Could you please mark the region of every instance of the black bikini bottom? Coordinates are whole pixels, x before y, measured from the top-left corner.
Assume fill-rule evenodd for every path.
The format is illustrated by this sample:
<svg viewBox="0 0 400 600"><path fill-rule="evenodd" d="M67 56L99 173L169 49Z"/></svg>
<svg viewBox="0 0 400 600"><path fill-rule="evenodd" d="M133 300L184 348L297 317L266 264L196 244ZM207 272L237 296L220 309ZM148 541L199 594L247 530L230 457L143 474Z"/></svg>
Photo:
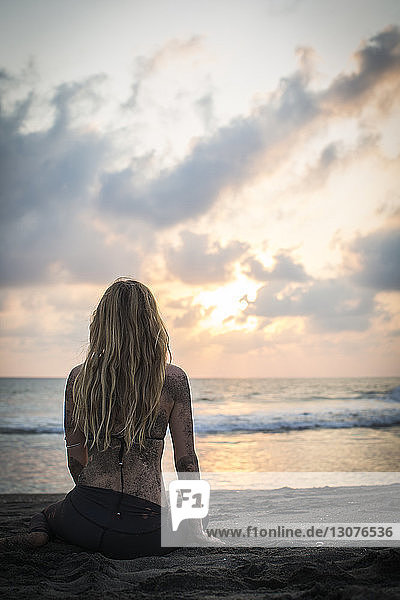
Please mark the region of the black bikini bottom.
<svg viewBox="0 0 400 600"><path fill-rule="evenodd" d="M157 504L133 495L119 492L113 490L78 484L62 500L47 507L32 517L29 526L29 531L45 531L52 542L57 539L76 545L91 551L99 552L110 558L123 559L135 558L141 556L165 554L174 550L175 547L161 547L161 511L166 509Z"/></svg>

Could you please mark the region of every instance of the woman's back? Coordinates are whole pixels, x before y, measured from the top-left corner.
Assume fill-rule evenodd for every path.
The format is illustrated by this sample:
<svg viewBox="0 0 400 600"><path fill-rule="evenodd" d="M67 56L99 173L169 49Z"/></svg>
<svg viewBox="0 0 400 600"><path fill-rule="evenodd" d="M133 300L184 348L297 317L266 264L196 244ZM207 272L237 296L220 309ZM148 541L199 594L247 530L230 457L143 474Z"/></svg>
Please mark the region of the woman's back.
<svg viewBox="0 0 400 600"><path fill-rule="evenodd" d="M163 506L166 502L161 470L161 461L164 448L164 440L169 424L173 443L176 467L177 471L198 471L198 465L194 447L191 396L187 375L180 367L167 363L164 385L162 389L158 411L155 421L142 449L134 442L129 450L125 449L121 460L121 437L116 435L126 424L120 423L113 434L111 446L104 451L99 451L95 445L89 450L84 444L85 438L80 429L74 432L72 421L73 396L72 391L75 378L80 371L81 365L74 368L68 378L65 394L65 402L64 423L69 467L76 483L85 485L114 490L119 492L123 489L124 493L131 494Z"/></svg>
<svg viewBox="0 0 400 600"><path fill-rule="evenodd" d="M175 464L178 478L199 479L199 467L194 444L191 393L187 375L180 367L166 363L168 352L171 360L168 335L151 291L138 281L124 277L116 280L105 292L93 313L90 325L89 345L85 361L70 371L65 389L64 426L69 470L76 485L62 500L47 507L32 517L29 535L41 534L41 544L54 537L115 558L131 558L154 553L163 555L171 549L161 547L161 517L167 504L161 469L165 435L169 425L173 444ZM196 521L195 527L200 537L204 538L201 523Z"/></svg>

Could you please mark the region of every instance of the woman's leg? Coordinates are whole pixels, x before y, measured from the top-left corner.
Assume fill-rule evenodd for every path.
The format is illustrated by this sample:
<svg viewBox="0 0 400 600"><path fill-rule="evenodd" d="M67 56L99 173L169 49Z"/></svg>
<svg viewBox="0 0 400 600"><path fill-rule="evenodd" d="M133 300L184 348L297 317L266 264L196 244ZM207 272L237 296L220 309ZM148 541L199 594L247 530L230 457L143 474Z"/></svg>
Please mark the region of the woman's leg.
<svg viewBox="0 0 400 600"><path fill-rule="evenodd" d="M17 534L13 536L8 536L0 539L0 551L5 551L14 550L20 548L28 550L31 550L44 545L50 540L47 534L43 532L33 532L29 533Z"/></svg>
<svg viewBox="0 0 400 600"><path fill-rule="evenodd" d="M32 516L30 521L29 528L29 533L41 533L42 535L46 535L50 540L53 537L51 529L45 515L45 508L44 510Z"/></svg>
<svg viewBox="0 0 400 600"><path fill-rule="evenodd" d="M61 502L46 508L44 512L52 533L54 539L58 539L68 544L79 546L88 551L96 551L103 533L103 527L90 518L85 516L82 511L86 508L81 506L79 495L74 488Z"/></svg>
<svg viewBox="0 0 400 600"><path fill-rule="evenodd" d="M0 550L10 550L18 548L28 549L34 549L45 545L48 541L52 541L55 537L49 523L48 516L54 515L58 507L62 504L62 500L49 506L32 516L28 528L28 532L5 537L0 539Z"/></svg>
<svg viewBox="0 0 400 600"><path fill-rule="evenodd" d="M42 518L45 522L45 519L42 513L36 513L31 519L28 533L23 533L12 536L8 536L0 539L0 550L6 551L20 548L28 550L34 549L44 545L49 541L50 536L44 525L42 522ZM32 529L32 523L34 524Z"/></svg>

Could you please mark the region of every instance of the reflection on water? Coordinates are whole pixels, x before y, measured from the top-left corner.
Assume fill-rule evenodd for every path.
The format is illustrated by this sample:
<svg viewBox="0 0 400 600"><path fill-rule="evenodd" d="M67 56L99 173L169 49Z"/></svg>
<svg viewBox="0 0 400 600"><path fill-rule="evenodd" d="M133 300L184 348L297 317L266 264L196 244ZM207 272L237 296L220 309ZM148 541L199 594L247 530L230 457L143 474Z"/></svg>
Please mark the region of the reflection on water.
<svg viewBox="0 0 400 600"><path fill-rule="evenodd" d="M196 447L202 473L229 472L268 472L313 472L312 483L318 486L318 472L352 471L357 472L386 472L397 471L400 463L400 427L374 429L365 428L306 431L294 431L276 434L263 433L243 434L228 434L216 436L197 436ZM58 434L22 435L0 435L2 458L0 465L0 493L22 492L53 493L65 493L75 486L66 466L66 455L63 436ZM166 438L162 467L164 472L174 472L173 453L169 434Z"/></svg>
<svg viewBox="0 0 400 600"><path fill-rule="evenodd" d="M191 379L196 446L202 473L227 472L386 472L397 471L400 463L400 378L269 379ZM75 485L66 466L66 455L63 428L63 396L65 379L24 379L0 378L0 492L67 492ZM170 437L167 435L162 463L163 471L174 472L173 454ZM312 475L312 481L318 483L318 475Z"/></svg>
<svg viewBox="0 0 400 600"><path fill-rule="evenodd" d="M400 463L400 427L374 429L345 429L285 432L277 434L236 434L223 437L227 444L213 443L221 440L221 436L198 437L196 443L202 470L211 471L306 471L397 471Z"/></svg>

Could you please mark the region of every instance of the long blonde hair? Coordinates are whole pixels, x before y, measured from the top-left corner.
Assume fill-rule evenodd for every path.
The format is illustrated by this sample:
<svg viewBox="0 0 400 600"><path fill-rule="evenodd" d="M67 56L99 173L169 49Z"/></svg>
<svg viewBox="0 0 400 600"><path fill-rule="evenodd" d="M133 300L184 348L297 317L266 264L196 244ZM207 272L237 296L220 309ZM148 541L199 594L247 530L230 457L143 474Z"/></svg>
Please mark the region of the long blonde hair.
<svg viewBox="0 0 400 600"><path fill-rule="evenodd" d="M93 437L91 448L96 444L98 449L104 451L111 446L111 434L123 434L126 448L130 448L134 439L143 448L145 438L155 421L165 377L167 353L172 361L168 334L159 313L153 294L144 284L130 278L120 277L106 290L93 314L90 325L89 346L86 358L74 382L73 391L74 402L72 419L75 424L75 432L78 426L85 435L87 445L90 431ZM115 431L116 423L125 425L119 432ZM100 439L104 441L101 449Z"/></svg>

